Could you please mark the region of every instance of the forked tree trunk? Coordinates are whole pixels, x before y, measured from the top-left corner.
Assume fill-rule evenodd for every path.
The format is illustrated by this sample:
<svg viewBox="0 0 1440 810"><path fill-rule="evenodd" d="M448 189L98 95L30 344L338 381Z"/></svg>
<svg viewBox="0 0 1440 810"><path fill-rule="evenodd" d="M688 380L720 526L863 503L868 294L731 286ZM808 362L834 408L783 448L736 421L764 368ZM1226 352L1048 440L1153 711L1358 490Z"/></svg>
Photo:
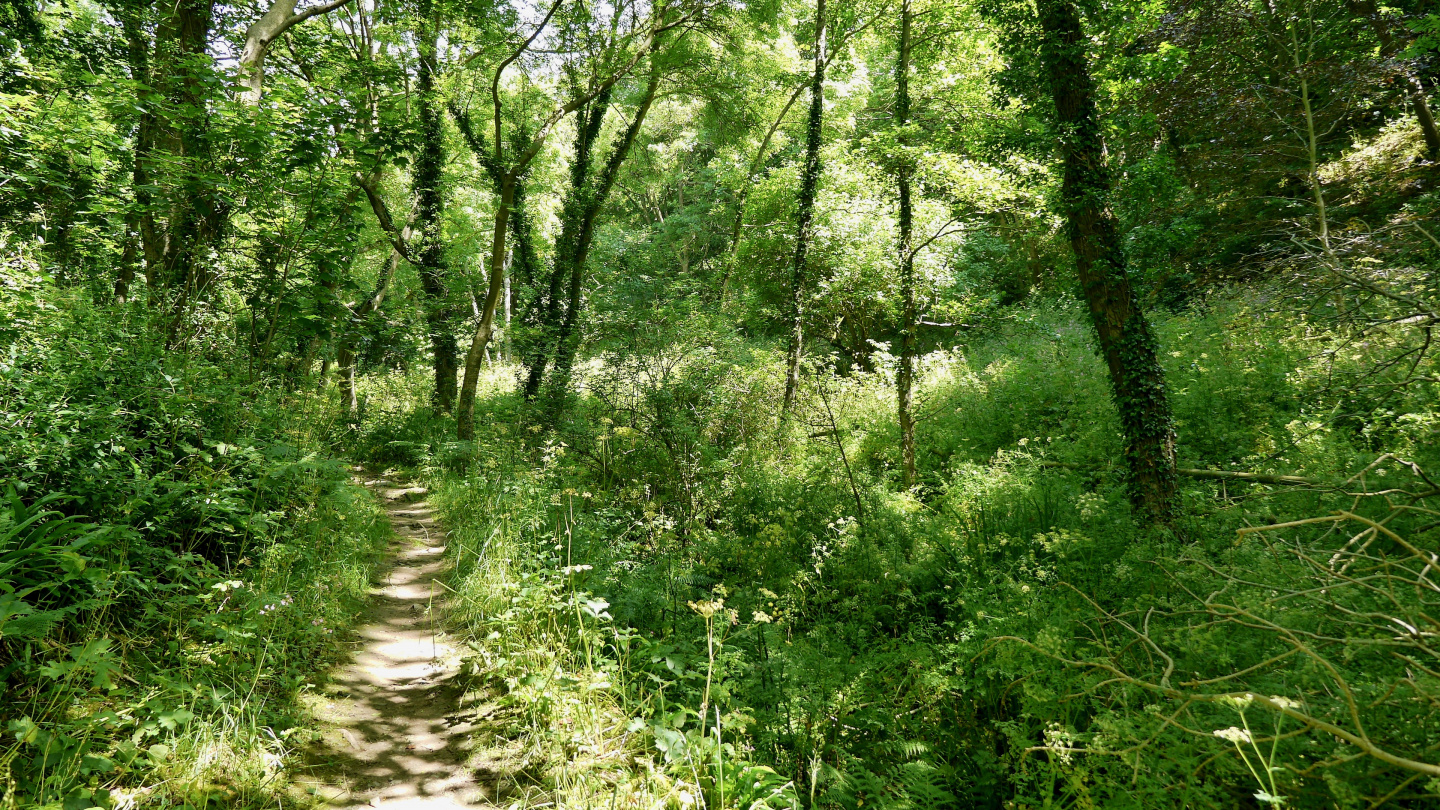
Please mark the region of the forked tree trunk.
<svg viewBox="0 0 1440 810"><path fill-rule="evenodd" d="M898 243L901 289L901 323L899 366L897 372L897 415L901 436L902 480L907 490L916 483L914 419L912 414L917 322L913 236L913 217L911 197L911 170L907 155L902 157L898 173ZM910 69L911 23L910 0L902 0L900 35L896 76L897 87L895 115L897 126L903 129L909 124L910 102L908 83ZM901 145L905 142L902 132Z"/></svg>
<svg viewBox="0 0 1440 810"><path fill-rule="evenodd" d="M807 260L809 244L812 237L814 206L821 167L820 154L823 124L823 88L825 73L825 0L817 0L816 7L814 46L814 67L811 83L811 97L806 134L806 151L798 200L796 242L793 258L791 297L789 317L790 327L785 388L781 417L786 418L792 409L798 385L799 363L803 338L804 298L807 285Z"/></svg>
<svg viewBox="0 0 1440 810"><path fill-rule="evenodd" d="M270 45L290 28L311 17L331 11L347 4L352 0L330 0L300 12L295 12L296 0L274 0L273 5L256 21L247 28L245 45L238 60L239 81L242 87L241 100L250 105L258 104L263 94L264 64Z"/></svg>
<svg viewBox="0 0 1440 810"><path fill-rule="evenodd" d="M495 166L503 172L503 181L499 190L491 256L489 285L481 317L466 357L464 380L456 413L458 438L468 441L474 437L474 401L480 368L494 330L494 317L503 289L505 274L505 247L506 229L513 204L517 179L523 174L560 121L604 92L608 91L646 55L651 53L661 29L661 16L653 18L654 25L634 57L586 94L577 97L553 110L513 161L508 163L504 158L501 140L502 110L499 87L504 70L530 46L565 0L556 0L533 34L498 67L492 80L491 89L495 112ZM655 9L663 15L664 9Z"/></svg>
<svg viewBox="0 0 1440 810"><path fill-rule="evenodd" d="M534 282L539 261L534 234L533 221L529 212L527 192L527 173L522 171L514 173L508 224L510 235L514 243L503 278L503 315L505 320L507 353L511 343L509 332L512 311L511 302L512 283L522 289L530 287ZM492 181L493 190L497 197L502 196L506 172L496 161L495 155L489 153L483 138L474 128L468 113L452 102L450 109L458 130L475 157ZM516 139L521 143L528 142L529 138L522 129Z"/></svg>
<svg viewBox="0 0 1440 810"><path fill-rule="evenodd" d="M586 204L572 256L568 257L569 283L565 316L555 340L555 360L550 385L552 396L548 421L554 422L563 401L578 350L578 323L583 304L582 293L585 267L593 240L596 220L643 125L658 89L659 69L653 69L645 93L628 127L613 146L600 175L587 184L588 190L584 197Z"/></svg>
<svg viewBox="0 0 1440 810"><path fill-rule="evenodd" d="M1108 204L1111 187L1086 51L1086 41L1076 6L1069 0L1036 0L1043 37L1041 57L1049 76L1060 132L1064 171L1062 201L1084 299L1088 304L1126 441L1130 499L1139 517L1148 522L1167 522L1173 514L1176 495L1174 426L1162 369L1158 360L1156 342L1133 289L1120 240L1117 221Z"/></svg>
<svg viewBox="0 0 1440 810"><path fill-rule="evenodd" d="M560 233L556 241L552 267L539 309L539 334L534 338L526 359L527 373L522 395L528 400L533 400L540 390L550 358L550 354L561 328L564 282L570 277L575 258L578 254L589 206L590 182L590 167L596 142L609 107L610 91L605 91L578 111L574 158L570 166L570 182L562 208Z"/></svg>

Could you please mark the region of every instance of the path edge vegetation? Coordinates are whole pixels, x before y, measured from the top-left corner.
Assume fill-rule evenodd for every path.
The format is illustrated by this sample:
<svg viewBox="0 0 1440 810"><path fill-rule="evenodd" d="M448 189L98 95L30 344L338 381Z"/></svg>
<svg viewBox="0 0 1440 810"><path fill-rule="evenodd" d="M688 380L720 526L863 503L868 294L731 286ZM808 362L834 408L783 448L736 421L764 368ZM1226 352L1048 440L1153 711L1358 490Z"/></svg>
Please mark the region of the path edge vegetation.
<svg viewBox="0 0 1440 810"><path fill-rule="evenodd" d="M347 465L330 456L328 433L340 423L329 399L245 379L208 357L167 353L149 312L134 306L120 313L12 273L12 313L32 325L0 368L8 381L0 406L8 419L7 463L22 461L24 473L4 483L3 568L0 590L0 668L4 673L5 735L0 746L0 786L3 806L259 806L272 802L310 728L299 696L345 655L344 634L363 605L390 535L381 510ZM47 477L64 476L68 460L55 437L66 436L88 454L98 475L70 479L66 489L35 494ZM36 374L27 386L14 386L17 373Z"/></svg>

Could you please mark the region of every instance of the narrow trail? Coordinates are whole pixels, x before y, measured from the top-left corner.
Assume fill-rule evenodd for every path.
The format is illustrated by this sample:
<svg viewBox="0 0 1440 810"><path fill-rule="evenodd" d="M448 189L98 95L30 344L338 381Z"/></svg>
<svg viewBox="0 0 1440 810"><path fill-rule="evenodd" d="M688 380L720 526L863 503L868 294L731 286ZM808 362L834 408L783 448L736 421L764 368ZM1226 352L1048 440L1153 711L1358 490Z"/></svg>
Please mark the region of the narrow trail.
<svg viewBox="0 0 1440 810"><path fill-rule="evenodd" d="M394 810L493 807L516 789L502 749L471 749L472 734L494 709L456 682L461 659L439 624L447 590L438 582L444 569L445 534L424 499L425 489L382 477L364 482L383 502L395 535L389 552L394 562L371 594L371 604L355 630L355 651L350 661L333 671L324 691L307 699L320 731L319 739L306 751L304 771L292 787L336 808L382 807Z"/></svg>

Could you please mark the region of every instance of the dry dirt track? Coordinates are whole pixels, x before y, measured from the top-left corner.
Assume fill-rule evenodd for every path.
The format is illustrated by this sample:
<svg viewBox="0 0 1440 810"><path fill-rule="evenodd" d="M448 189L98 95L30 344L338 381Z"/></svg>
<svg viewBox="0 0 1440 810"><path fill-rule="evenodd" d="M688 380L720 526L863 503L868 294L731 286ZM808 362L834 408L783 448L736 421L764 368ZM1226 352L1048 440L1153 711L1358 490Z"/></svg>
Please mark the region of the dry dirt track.
<svg viewBox="0 0 1440 810"><path fill-rule="evenodd" d="M468 748L476 718L487 714L486 707L476 706L453 680L461 662L437 621L447 590L437 581L443 569L445 536L424 499L425 490L381 477L365 482L383 501L395 534L391 550L393 565L373 592L371 605L357 626L353 659L333 672L324 693L309 700L320 727L321 737L306 753L306 766L293 788L334 808L386 808L390 810L434 810L496 806L513 788L502 758Z"/></svg>

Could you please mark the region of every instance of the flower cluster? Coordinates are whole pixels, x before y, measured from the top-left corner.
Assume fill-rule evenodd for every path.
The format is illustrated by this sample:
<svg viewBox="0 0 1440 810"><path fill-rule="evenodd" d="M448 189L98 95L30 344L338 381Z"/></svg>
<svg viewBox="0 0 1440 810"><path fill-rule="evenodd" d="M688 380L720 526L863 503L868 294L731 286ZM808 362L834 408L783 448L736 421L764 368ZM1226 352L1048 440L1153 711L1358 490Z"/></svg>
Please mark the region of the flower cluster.
<svg viewBox="0 0 1440 810"><path fill-rule="evenodd" d="M1247 743L1251 742L1251 736L1249 730L1233 727L1214 731L1213 734L1220 738L1234 743L1238 745L1242 742Z"/></svg>
<svg viewBox="0 0 1440 810"><path fill-rule="evenodd" d="M281 599L275 602L271 602L267 603L261 607L259 613L263 616L293 604L293 599L289 594L285 594Z"/></svg>

